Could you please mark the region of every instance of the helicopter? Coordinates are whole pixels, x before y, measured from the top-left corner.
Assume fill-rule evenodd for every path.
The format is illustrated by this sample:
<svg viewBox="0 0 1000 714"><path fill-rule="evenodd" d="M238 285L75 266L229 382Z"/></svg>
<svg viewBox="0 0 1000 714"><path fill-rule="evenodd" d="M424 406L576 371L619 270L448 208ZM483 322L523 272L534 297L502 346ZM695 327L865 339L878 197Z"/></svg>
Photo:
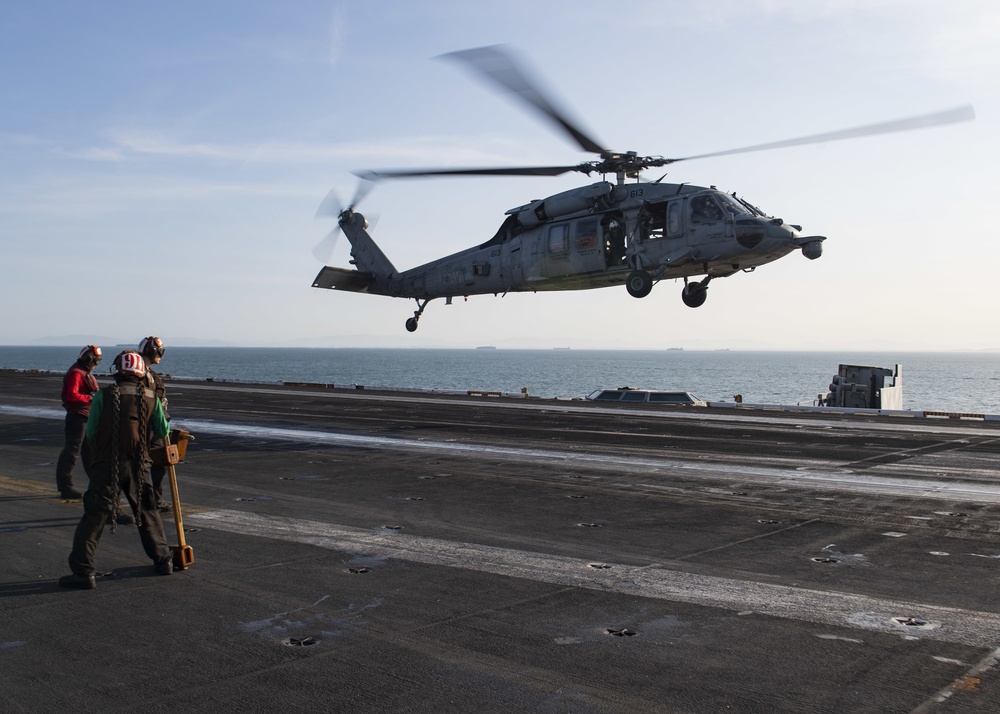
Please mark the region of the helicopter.
<svg viewBox="0 0 1000 714"><path fill-rule="evenodd" d="M316 215L334 215L351 245L351 269L324 266L312 287L413 299L418 307L405 323L406 331L415 332L423 312L432 300L442 298L450 305L455 297L513 292L583 290L624 285L631 297L645 298L659 280L682 279L681 300L691 309L705 304L709 284L716 279L746 273L798 250L809 261L821 257L826 236L803 234L802 227L769 215L743 198L716 188L642 180L641 172L682 161L811 144L928 127L974 119L971 106L799 138L680 158L611 151L584 131L531 80L508 48L495 45L450 53L442 56L462 63L552 123L585 151L599 156L594 160L566 166L460 168L359 171L359 192L348 207L342 208L331 191ZM511 208L494 235L481 244L404 271L397 270L368 233L368 221L353 208L376 182L390 179L460 176L556 176L570 172L601 175L600 181Z"/></svg>

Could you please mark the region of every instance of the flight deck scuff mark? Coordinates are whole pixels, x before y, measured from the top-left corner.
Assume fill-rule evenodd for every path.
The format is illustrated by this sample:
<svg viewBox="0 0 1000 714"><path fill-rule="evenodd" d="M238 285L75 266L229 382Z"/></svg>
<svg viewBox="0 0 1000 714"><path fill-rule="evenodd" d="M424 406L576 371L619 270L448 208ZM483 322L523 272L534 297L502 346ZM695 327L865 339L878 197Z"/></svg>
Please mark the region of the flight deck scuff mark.
<svg viewBox="0 0 1000 714"><path fill-rule="evenodd" d="M689 573L657 565L635 566L613 563L611 568L593 569L588 560L476 544L342 526L328 523L225 510L199 513L187 519L226 532L272 538L354 553L386 556L405 561L477 571L547 583L619 593L743 612L749 609L761 615L919 639L928 638L994 649L1000 640L1000 614L903 601L888 600L860 594L816 590ZM903 627L900 620L920 620L925 627Z"/></svg>
<svg viewBox="0 0 1000 714"><path fill-rule="evenodd" d="M818 489L838 488L846 491L896 496L905 495L922 498L1000 503L1000 485L932 478L897 478L882 475L856 474L825 468L820 464L789 469L771 466L735 465L668 458L646 458L578 451L524 448L478 443L413 439L322 431L224 423L212 421L184 420L184 427L194 432L244 438L268 438L320 446L337 446L484 455L515 460L556 463L565 467L629 469L633 473L677 474L689 477L726 478L737 477L745 481ZM45 418L64 418L64 413L49 409L0 406L0 412Z"/></svg>
<svg viewBox="0 0 1000 714"><path fill-rule="evenodd" d="M499 446L480 443L411 439L295 429L227 424L187 420L184 425L193 431L240 437L270 438L319 445L355 446L441 453L449 452L539 462L552 462L579 468L628 468L632 471L662 474L673 472L687 476L738 477L745 480L813 488L828 488L832 485L850 491L954 500L958 499L1000 503L1000 486L929 479L878 477L869 474L855 475L827 471L820 467L794 469L754 466L742 462L739 466L681 459L628 457L615 453L610 454Z"/></svg>

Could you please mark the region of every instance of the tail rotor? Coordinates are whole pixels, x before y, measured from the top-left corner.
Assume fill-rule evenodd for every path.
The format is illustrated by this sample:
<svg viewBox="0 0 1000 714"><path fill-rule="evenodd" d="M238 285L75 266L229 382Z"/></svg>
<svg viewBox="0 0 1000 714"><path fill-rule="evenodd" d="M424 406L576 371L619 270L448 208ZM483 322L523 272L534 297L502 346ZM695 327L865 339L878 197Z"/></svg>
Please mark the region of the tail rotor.
<svg viewBox="0 0 1000 714"><path fill-rule="evenodd" d="M339 225L341 221L353 214L354 209L368 194L374 186L374 182L363 178L359 183L351 202L345 208L335 189L331 189L321 202L315 214L315 218L336 218L339 224L322 238L313 248L312 253L316 259L325 265L331 261L333 253L342 230Z"/></svg>

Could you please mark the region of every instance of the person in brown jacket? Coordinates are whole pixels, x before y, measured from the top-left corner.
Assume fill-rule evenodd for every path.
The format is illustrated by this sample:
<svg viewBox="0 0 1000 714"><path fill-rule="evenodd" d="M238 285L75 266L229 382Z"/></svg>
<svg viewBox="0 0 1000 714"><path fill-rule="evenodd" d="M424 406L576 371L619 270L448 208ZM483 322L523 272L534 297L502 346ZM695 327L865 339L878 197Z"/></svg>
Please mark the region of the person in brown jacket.
<svg viewBox="0 0 1000 714"><path fill-rule="evenodd" d="M153 366L159 364L165 352L165 347L161 339L155 336L149 336L141 340L137 351L142 355L146 362L148 384L160 400L165 417L169 423L168 401L164 381L161 375L152 369ZM167 466L160 464L154 464L151 468L151 476L157 507L162 512L168 512L172 510L169 504L163 499L163 484L167 470ZM151 443L151 448L161 448L165 445L161 439L156 439Z"/></svg>

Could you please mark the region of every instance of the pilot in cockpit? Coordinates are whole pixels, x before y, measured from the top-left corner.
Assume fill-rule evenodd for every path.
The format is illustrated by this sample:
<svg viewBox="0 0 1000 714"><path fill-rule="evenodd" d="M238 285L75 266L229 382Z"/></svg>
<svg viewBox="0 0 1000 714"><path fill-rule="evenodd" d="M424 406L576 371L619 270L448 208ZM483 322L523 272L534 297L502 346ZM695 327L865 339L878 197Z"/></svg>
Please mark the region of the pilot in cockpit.
<svg viewBox="0 0 1000 714"><path fill-rule="evenodd" d="M691 201L692 215L692 221L696 223L707 223L720 221L724 218L721 210L715 201L708 195L703 195L695 198Z"/></svg>

